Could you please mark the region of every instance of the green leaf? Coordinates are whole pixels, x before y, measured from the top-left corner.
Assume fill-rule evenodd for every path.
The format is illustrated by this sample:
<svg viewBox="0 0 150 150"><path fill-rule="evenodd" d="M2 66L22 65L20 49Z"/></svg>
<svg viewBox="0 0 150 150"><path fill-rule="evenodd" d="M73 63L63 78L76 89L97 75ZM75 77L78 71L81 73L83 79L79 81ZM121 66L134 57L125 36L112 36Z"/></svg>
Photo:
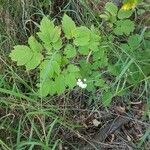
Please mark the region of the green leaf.
<svg viewBox="0 0 150 150"><path fill-rule="evenodd" d="M76 75L74 73L70 73L66 75L65 78L65 84L70 88L68 89L73 89L76 85L77 80L76 79Z"/></svg>
<svg viewBox="0 0 150 150"><path fill-rule="evenodd" d="M52 78L54 73L54 69L52 65L52 61L50 60L45 60L41 63L40 68L40 78L44 80L44 81L48 78Z"/></svg>
<svg viewBox="0 0 150 150"><path fill-rule="evenodd" d="M97 61L105 57L106 56L105 53L106 49L102 47L100 47L99 50L93 53L93 60L96 61Z"/></svg>
<svg viewBox="0 0 150 150"><path fill-rule="evenodd" d="M109 16L106 14L102 14L100 15L99 16L99 17L107 21L109 20Z"/></svg>
<svg viewBox="0 0 150 150"><path fill-rule="evenodd" d="M79 62L80 66L80 73L83 77L87 78L88 76L92 74L92 69L90 68L92 68L90 63L89 63L84 60L80 60Z"/></svg>
<svg viewBox="0 0 150 150"><path fill-rule="evenodd" d="M62 94L65 90L65 77L63 75L59 75L59 76L55 78L55 87L58 95Z"/></svg>
<svg viewBox="0 0 150 150"><path fill-rule="evenodd" d="M109 91L105 91L102 96L102 105L103 103L104 107L108 107L110 104L112 100L113 96L111 92Z"/></svg>
<svg viewBox="0 0 150 150"><path fill-rule="evenodd" d="M13 51L11 52L10 56L13 61L17 61L17 65L19 66L21 65L25 65L27 70L35 69L41 62L43 58L42 54L39 52L41 52L43 47L42 46L32 35L30 38L29 36L28 42L30 46L30 48L27 46L21 45L15 46Z"/></svg>
<svg viewBox="0 0 150 150"><path fill-rule="evenodd" d="M88 92L95 92L95 90L96 90L93 82L88 82L86 90L87 88ZM90 80L89 78L88 80Z"/></svg>
<svg viewBox="0 0 150 150"><path fill-rule="evenodd" d="M54 72L58 75L59 75L61 71L60 66L56 61L52 61L52 66L54 70Z"/></svg>
<svg viewBox="0 0 150 150"><path fill-rule="evenodd" d="M27 70L31 70L36 68L41 62L43 59L43 57L41 53L34 53L30 61L25 64L27 65L25 65Z"/></svg>
<svg viewBox="0 0 150 150"><path fill-rule="evenodd" d="M55 86L54 81L50 80L51 79L46 79L45 81L39 84L39 89L38 93L40 97L46 97L48 94L53 95L56 93L56 89Z"/></svg>
<svg viewBox="0 0 150 150"><path fill-rule="evenodd" d="M55 50L59 50L62 46L62 40L60 39L58 39L58 41L52 44L52 45Z"/></svg>
<svg viewBox="0 0 150 150"><path fill-rule="evenodd" d="M72 64L70 64L69 66L68 64L67 71L71 73L75 72L79 72L80 71L78 67Z"/></svg>
<svg viewBox="0 0 150 150"><path fill-rule="evenodd" d="M114 33L117 35L123 35L124 34L128 36L131 32L133 32L135 28L135 26L134 22L128 19L124 20L120 20L116 22L116 28L114 29Z"/></svg>
<svg viewBox="0 0 150 150"><path fill-rule="evenodd" d="M28 46L22 45L16 45L18 46L14 46L14 50L12 50L9 56L10 56L13 61L16 61L18 66L24 65L28 62L30 61L33 56L33 52L32 51Z"/></svg>
<svg viewBox="0 0 150 150"><path fill-rule="evenodd" d="M61 55L57 53L55 54L51 57L49 57L41 63L40 68L40 78L44 80L46 80L48 78L52 78L54 75L55 72L58 76L59 75L61 71L60 67L61 63Z"/></svg>
<svg viewBox="0 0 150 150"><path fill-rule="evenodd" d="M54 32L54 23L51 21L50 21L45 15L40 23L40 31L42 31L37 33L39 37L44 43L49 44L50 44L52 40L52 35L53 37L52 32L53 30Z"/></svg>
<svg viewBox="0 0 150 150"><path fill-rule="evenodd" d="M53 54L53 61L55 61L59 64L61 64L62 60L62 58L60 54L61 53L57 53Z"/></svg>
<svg viewBox="0 0 150 150"><path fill-rule="evenodd" d="M132 10L126 10L126 11L122 9L120 9L118 13L118 18L120 19L124 19L129 18L132 14Z"/></svg>
<svg viewBox="0 0 150 150"><path fill-rule="evenodd" d="M74 37L76 26L74 22L69 16L65 14L63 17L62 22L62 28L64 32L67 39L70 39Z"/></svg>
<svg viewBox="0 0 150 150"><path fill-rule="evenodd" d="M110 14L114 16L117 15L118 8L115 4L111 2L107 2L105 6L105 8Z"/></svg>
<svg viewBox="0 0 150 150"><path fill-rule="evenodd" d="M52 43L56 43L60 38L61 30L61 28L57 26L51 31L51 35Z"/></svg>
<svg viewBox="0 0 150 150"><path fill-rule="evenodd" d="M36 37L30 36L28 40L28 43L30 47L32 50L32 51L37 52L41 52L43 48L41 44L34 38Z"/></svg>
<svg viewBox="0 0 150 150"><path fill-rule="evenodd" d="M137 35L131 35L128 39L128 43L129 45L132 49L136 49L139 45L141 41L140 40L140 35L136 34Z"/></svg>
<svg viewBox="0 0 150 150"><path fill-rule="evenodd" d="M84 46L89 44L90 39L90 35L91 31L86 27L84 26L80 26L82 27L78 27L76 31L74 42L75 45L80 46Z"/></svg>
<svg viewBox="0 0 150 150"><path fill-rule="evenodd" d="M67 58L71 58L75 57L77 53L75 47L70 44L67 44L64 50L64 54L65 54Z"/></svg>
<svg viewBox="0 0 150 150"><path fill-rule="evenodd" d="M88 46L80 46L78 49L79 53L82 55L88 55L90 50Z"/></svg>
<svg viewBox="0 0 150 150"><path fill-rule="evenodd" d="M54 26L54 23L47 18L48 17L43 17L43 18L40 24L40 32L37 33L37 34L42 41L43 41L44 45L44 47L48 50L48 54L51 50L53 46L54 48L54 49L58 50L59 49L62 47L62 42L60 38L61 32L61 28L57 26Z"/></svg>
<svg viewBox="0 0 150 150"><path fill-rule="evenodd" d="M98 87L103 88L106 84L105 85L105 80L101 79L96 79L96 81L94 85Z"/></svg>

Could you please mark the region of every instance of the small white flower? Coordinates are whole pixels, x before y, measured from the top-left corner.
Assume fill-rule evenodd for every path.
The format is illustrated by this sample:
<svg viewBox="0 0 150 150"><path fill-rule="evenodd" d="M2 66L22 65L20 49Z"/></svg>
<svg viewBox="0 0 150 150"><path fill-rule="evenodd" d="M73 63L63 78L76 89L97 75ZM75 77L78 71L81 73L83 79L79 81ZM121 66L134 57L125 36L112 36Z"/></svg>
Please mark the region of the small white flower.
<svg viewBox="0 0 150 150"><path fill-rule="evenodd" d="M80 87L83 89L85 89L87 86L87 84L82 84Z"/></svg>
<svg viewBox="0 0 150 150"><path fill-rule="evenodd" d="M81 79L78 79L78 82L81 82Z"/></svg>
<svg viewBox="0 0 150 150"><path fill-rule="evenodd" d="M83 83L81 82L77 82L77 84L80 88L81 87Z"/></svg>
<svg viewBox="0 0 150 150"><path fill-rule="evenodd" d="M83 81L80 79L77 80L77 84L80 88L85 89L87 87L87 84L84 83L86 81L86 79L83 79ZM84 82L83 82L84 81Z"/></svg>

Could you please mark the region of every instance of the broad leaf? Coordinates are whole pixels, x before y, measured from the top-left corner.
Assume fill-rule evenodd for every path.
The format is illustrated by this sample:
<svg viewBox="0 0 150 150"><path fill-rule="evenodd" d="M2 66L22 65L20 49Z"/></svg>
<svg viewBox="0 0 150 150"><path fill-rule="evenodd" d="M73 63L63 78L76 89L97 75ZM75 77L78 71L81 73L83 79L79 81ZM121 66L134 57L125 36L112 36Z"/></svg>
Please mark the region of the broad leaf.
<svg viewBox="0 0 150 150"><path fill-rule="evenodd" d="M75 47L73 45L69 44L67 44L64 50L64 54L65 54L67 58L71 58L75 57L77 53Z"/></svg>
<svg viewBox="0 0 150 150"><path fill-rule="evenodd" d="M136 34L137 35L133 35L128 38L128 42L129 46L133 49L136 49L139 45L141 41L140 40L140 35Z"/></svg>
<svg viewBox="0 0 150 150"><path fill-rule="evenodd" d="M36 37L30 36L28 40L28 43L30 47L32 50L32 51L37 52L41 52L41 51L43 48L41 44L34 38Z"/></svg>
<svg viewBox="0 0 150 150"><path fill-rule="evenodd" d="M56 91L58 95L62 94L65 90L66 89L65 86L65 77L63 75L59 75L59 76L55 78L55 85Z"/></svg>
<svg viewBox="0 0 150 150"><path fill-rule="evenodd" d="M117 35L123 35L124 34L128 36L131 32L133 32L135 28L135 26L134 22L128 19L124 20L120 20L116 22L116 28L114 29L114 33Z"/></svg>
<svg viewBox="0 0 150 150"><path fill-rule="evenodd" d="M13 61L17 61L17 65L19 66L21 65L25 65L27 70L31 70L36 68L41 62L43 58L42 54L39 52L41 52L43 47L42 46L32 35L31 38L30 36L28 42L30 46L30 48L27 46L21 45L15 46L13 51L11 52L10 56Z"/></svg>
<svg viewBox="0 0 150 150"><path fill-rule="evenodd" d="M55 86L54 81L50 80L51 79L47 79L43 82L39 83L39 89L38 93L40 97L46 97L48 94L53 95L56 93L56 89Z"/></svg>
<svg viewBox="0 0 150 150"><path fill-rule="evenodd" d="M105 8L111 15L115 16L116 15L118 10L117 6L113 3L111 2L107 2L105 6Z"/></svg>
<svg viewBox="0 0 150 150"><path fill-rule="evenodd" d="M79 72L80 71L78 67L72 64L71 64L69 65L68 66L67 71L71 73L75 72Z"/></svg>
<svg viewBox="0 0 150 150"><path fill-rule="evenodd" d="M77 78L76 80L76 75L73 73L68 73L70 74L67 73L66 77L65 75L65 82L66 86L67 86L71 89L72 89L76 86Z"/></svg>
<svg viewBox="0 0 150 150"><path fill-rule="evenodd" d="M88 46L80 46L78 49L79 53L82 55L88 55L90 50Z"/></svg>
<svg viewBox="0 0 150 150"><path fill-rule="evenodd" d="M22 45L16 45L18 46L14 46L14 50L12 50L9 56L10 56L13 61L16 61L18 66L24 65L31 60L32 56L33 56L33 52L32 51L28 46Z"/></svg>
<svg viewBox="0 0 150 150"><path fill-rule="evenodd" d="M42 54L40 53L34 53L30 61L25 64L27 65L25 65L27 70L31 70L36 68L41 62L43 58Z"/></svg>
<svg viewBox="0 0 150 150"><path fill-rule="evenodd" d="M44 80L44 81L48 78L52 78L54 73L54 69L52 65L52 61L50 60L44 60L40 66L40 78Z"/></svg>
<svg viewBox="0 0 150 150"><path fill-rule="evenodd" d="M118 13L118 18L120 19L124 19L129 18L132 14L132 10L126 10L126 11L122 9L120 9Z"/></svg>
<svg viewBox="0 0 150 150"><path fill-rule="evenodd" d="M62 28L64 32L67 39L70 39L74 37L74 33L75 33L76 26L74 22L70 17L65 14L63 17L62 22Z"/></svg>
<svg viewBox="0 0 150 150"><path fill-rule="evenodd" d="M61 28L57 26L55 27L53 22L51 21L46 17L44 17L41 22L40 25L40 32L37 33L39 37L43 42L44 43L44 47L49 51L47 52L51 51L52 47L56 48L54 49L60 49L61 47L61 43L62 45L60 37L61 33Z"/></svg>
<svg viewBox="0 0 150 150"><path fill-rule="evenodd" d="M80 46L84 46L89 44L91 31L86 27L84 26L80 26L82 27L78 27L76 31L74 42L75 45Z"/></svg>

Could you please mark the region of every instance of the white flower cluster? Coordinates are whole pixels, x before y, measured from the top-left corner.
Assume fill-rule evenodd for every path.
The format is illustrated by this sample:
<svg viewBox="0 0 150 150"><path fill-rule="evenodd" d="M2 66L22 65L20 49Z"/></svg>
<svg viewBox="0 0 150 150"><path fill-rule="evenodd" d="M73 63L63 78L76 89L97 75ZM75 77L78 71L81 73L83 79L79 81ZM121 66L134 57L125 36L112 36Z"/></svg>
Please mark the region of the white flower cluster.
<svg viewBox="0 0 150 150"><path fill-rule="evenodd" d="M85 89L87 87L87 84L85 83L84 82L86 82L86 79L85 79L82 81L81 79L78 79L77 84L78 86L81 87L82 89ZM83 81L85 81L83 82Z"/></svg>

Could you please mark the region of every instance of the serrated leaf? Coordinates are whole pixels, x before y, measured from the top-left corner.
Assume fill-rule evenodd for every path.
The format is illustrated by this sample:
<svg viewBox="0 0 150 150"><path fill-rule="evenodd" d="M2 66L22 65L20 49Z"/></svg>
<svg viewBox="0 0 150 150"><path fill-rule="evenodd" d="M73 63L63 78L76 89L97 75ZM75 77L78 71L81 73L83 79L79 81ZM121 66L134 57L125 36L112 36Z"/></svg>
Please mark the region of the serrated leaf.
<svg viewBox="0 0 150 150"><path fill-rule="evenodd" d="M65 77L63 75L59 75L59 76L55 78L55 87L58 95L62 94L65 90Z"/></svg>
<svg viewBox="0 0 150 150"><path fill-rule="evenodd" d="M89 44L90 39L90 35L91 31L86 27L84 26L80 26L82 27L78 27L76 30L74 42L75 45L80 46L84 46Z"/></svg>
<svg viewBox="0 0 150 150"><path fill-rule="evenodd" d="M105 51L106 49L101 47L97 50L99 51L94 52L93 55L93 59L94 61L98 61L100 59L105 57L106 55L105 56Z"/></svg>
<svg viewBox="0 0 150 150"><path fill-rule="evenodd" d="M46 79L45 81L39 84L39 89L38 93L40 97L46 97L48 94L53 95L56 93L56 89L55 86L54 81L50 80L51 79Z"/></svg>
<svg viewBox="0 0 150 150"><path fill-rule="evenodd" d="M120 20L116 22L116 28L114 29L114 33L117 35L124 35L122 34L128 35L132 32L134 31L135 27L135 26L134 22L128 19L124 20Z"/></svg>
<svg viewBox="0 0 150 150"><path fill-rule="evenodd" d="M40 23L40 31L44 32L42 33L48 33L46 32L50 33L50 29L54 29L54 23L51 21L50 20L48 17L44 16Z"/></svg>
<svg viewBox="0 0 150 150"><path fill-rule="evenodd" d="M51 21L45 16L44 16L40 23L40 31L42 31L37 33L39 37L43 42L48 44L49 42L49 45L52 40L52 34L51 34L54 29L54 23Z"/></svg>
<svg viewBox="0 0 150 150"><path fill-rule="evenodd" d="M41 62L43 58L42 54L40 53L34 53L30 61L25 64L27 65L25 65L27 70L31 70L36 68Z"/></svg>
<svg viewBox="0 0 150 150"><path fill-rule="evenodd" d="M57 26L51 31L51 35L52 43L56 43L60 38L61 30L61 28Z"/></svg>
<svg viewBox="0 0 150 150"><path fill-rule="evenodd" d="M69 66L68 64L67 71L71 73L75 72L79 72L80 71L78 67L72 64L70 64Z"/></svg>
<svg viewBox="0 0 150 150"><path fill-rule="evenodd" d="M48 79L46 80L44 80L46 81L41 84L39 84L38 96L39 95L41 97L45 97L49 94L50 88L49 90L50 84L50 80Z"/></svg>
<svg viewBox="0 0 150 150"><path fill-rule="evenodd" d="M45 60L41 63L40 68L40 78L44 80L44 81L48 78L52 78L54 73L54 69L52 65L52 61L50 60Z"/></svg>
<svg viewBox="0 0 150 150"><path fill-rule="evenodd" d="M53 55L53 61L55 61L59 64L61 64L62 58L60 54L61 53L57 53Z"/></svg>
<svg viewBox="0 0 150 150"><path fill-rule="evenodd" d="M43 17L43 18L40 24L40 32L37 33L37 34L42 41L43 41L44 45L44 47L48 50L48 54L52 48L53 47L57 50L61 48L62 44L60 37L61 33L61 28L57 26L54 26L54 25L53 21L50 21L47 17Z"/></svg>
<svg viewBox="0 0 150 150"><path fill-rule="evenodd" d="M79 53L82 55L88 55L90 50L89 51L89 47L87 46L80 46L78 49Z"/></svg>
<svg viewBox="0 0 150 150"><path fill-rule="evenodd" d="M135 34L137 35L131 35L128 39L128 43L129 45L132 49L136 49L139 45L141 41L140 40L140 35L139 35Z"/></svg>
<svg viewBox="0 0 150 150"><path fill-rule="evenodd" d="M73 89L76 85L77 80L76 79L76 75L74 73L70 73L66 75L65 78L65 82L66 86L70 87L69 88L69 89Z"/></svg>
<svg viewBox="0 0 150 150"><path fill-rule="evenodd" d="M118 18L120 19L124 19L129 18L132 14L132 10L129 10L125 11L122 9L120 9L118 13Z"/></svg>
<svg viewBox="0 0 150 150"><path fill-rule="evenodd" d="M33 56L33 52L32 51L28 46L22 45L16 45L18 46L14 46L14 50L12 50L9 56L10 56L13 61L16 61L18 66L24 65L28 62L30 61Z"/></svg>
<svg viewBox="0 0 150 150"><path fill-rule="evenodd" d="M105 6L105 8L110 14L115 16L117 14L118 8L115 4L111 2L107 2Z"/></svg>
<svg viewBox="0 0 150 150"><path fill-rule="evenodd" d="M71 44L67 44L64 50L64 54L66 55L66 58L71 58L75 57L77 53L75 47L74 48Z"/></svg>
<svg viewBox="0 0 150 150"><path fill-rule="evenodd" d="M60 39L58 39L58 41L52 44L53 48L56 50L57 50L61 49L62 45L62 40Z"/></svg>
<svg viewBox="0 0 150 150"><path fill-rule="evenodd" d="M54 70L54 72L58 75L59 75L61 71L60 66L56 61L52 61L52 66Z"/></svg>
<svg viewBox="0 0 150 150"><path fill-rule="evenodd" d="M62 22L62 28L64 32L67 39L70 39L74 37L74 33L75 33L76 26L74 22L69 16L65 14L63 17Z"/></svg>
<svg viewBox="0 0 150 150"><path fill-rule="evenodd" d="M30 36L28 40L28 43L30 47L32 50L32 51L37 52L41 52L41 51L43 48L41 44L34 38L36 37Z"/></svg>
<svg viewBox="0 0 150 150"><path fill-rule="evenodd" d="M40 68L40 78L43 78L41 79L46 80L48 78L52 78L55 72L58 76L59 75L61 71L60 67L61 63L61 55L58 53L57 53L55 54L51 57L49 57L41 63Z"/></svg>

